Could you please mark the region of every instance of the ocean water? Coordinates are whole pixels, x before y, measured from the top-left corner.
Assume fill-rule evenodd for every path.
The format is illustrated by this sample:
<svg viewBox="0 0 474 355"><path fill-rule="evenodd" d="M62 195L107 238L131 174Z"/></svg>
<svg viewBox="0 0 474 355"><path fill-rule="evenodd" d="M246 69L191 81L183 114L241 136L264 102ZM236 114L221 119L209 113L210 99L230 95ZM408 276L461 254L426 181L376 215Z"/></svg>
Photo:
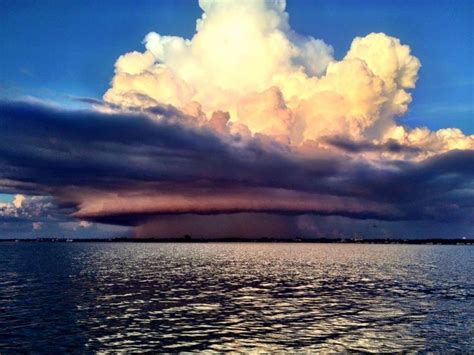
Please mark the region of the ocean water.
<svg viewBox="0 0 474 355"><path fill-rule="evenodd" d="M223 243L219 244L57 243L0 243L0 353L80 351L161 351L165 352L202 351L276 352L281 351L345 351L394 352L401 351L474 352L474 246L391 245L321 244L277 244Z"/></svg>

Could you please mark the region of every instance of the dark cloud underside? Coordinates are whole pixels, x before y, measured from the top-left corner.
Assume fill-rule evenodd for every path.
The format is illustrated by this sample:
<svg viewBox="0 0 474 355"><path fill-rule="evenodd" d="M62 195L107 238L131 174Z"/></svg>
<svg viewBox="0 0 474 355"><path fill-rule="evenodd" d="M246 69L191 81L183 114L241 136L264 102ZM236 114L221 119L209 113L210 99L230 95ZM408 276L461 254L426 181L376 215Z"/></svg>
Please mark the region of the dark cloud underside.
<svg viewBox="0 0 474 355"><path fill-rule="evenodd" d="M474 212L474 152L470 150L449 152L418 162L390 160L370 163L351 154L361 151L378 149L399 150L405 147L387 145L382 147L333 139L329 142L351 155L332 151L316 151L310 156L262 138L245 139L229 136L218 136L209 129L187 127L179 122L187 118L176 111L168 118L169 111L161 109L162 120L153 120L144 114L134 113L111 114L88 110L68 111L29 102L0 102L0 176L1 190L53 196L57 205L70 211L80 218L115 224L140 225L160 216L187 215L226 215L245 212L255 214L295 215L306 214L392 221L425 220L472 224Z"/></svg>

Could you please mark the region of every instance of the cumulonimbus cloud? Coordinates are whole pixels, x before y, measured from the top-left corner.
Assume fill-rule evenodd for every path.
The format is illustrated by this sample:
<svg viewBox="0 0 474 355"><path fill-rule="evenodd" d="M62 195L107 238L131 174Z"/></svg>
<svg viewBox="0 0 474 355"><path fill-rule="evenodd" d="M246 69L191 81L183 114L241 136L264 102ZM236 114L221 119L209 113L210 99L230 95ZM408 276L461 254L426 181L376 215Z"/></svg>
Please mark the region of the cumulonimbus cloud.
<svg viewBox="0 0 474 355"><path fill-rule="evenodd" d="M427 220L472 223L474 155L472 150L454 150L420 161L378 160L344 154L336 150L311 147L310 154L290 150L286 145L269 140L262 136L246 139L236 136L224 136L210 128L187 126L188 116L177 117L174 111L160 110L174 115L157 121L142 113L108 113L88 110L72 111L53 108L35 103L3 102L0 106L0 118L3 129L0 133L0 183L14 192L26 192L32 195L53 195L59 208L80 220L134 226L138 232L151 236L154 227L166 237L167 225L173 233L184 232L187 224L179 224L174 216L181 216L191 224L203 227L201 233L215 233L219 230L205 227L213 215L222 215L226 225L232 226L248 219L249 223L245 233L249 234L259 212L268 223L268 230L272 232L276 216L289 223L282 231L297 231L298 224L289 217L307 214L387 221ZM254 230L260 234L262 227Z"/></svg>
<svg viewBox="0 0 474 355"><path fill-rule="evenodd" d="M321 40L297 34L290 28L284 0L217 1L200 0L203 16L197 22L196 32L192 39L149 33L144 39L145 51L126 53L118 58L110 89L104 95L103 100L79 99L92 105L94 109L71 111L30 102L0 102L0 185L11 193L54 196L57 208L82 221L135 226L137 235L170 236L192 233L228 236L231 231L246 236L285 234L316 229L301 215L338 216L355 220L402 221L422 220L472 225L474 218L474 136L467 136L455 127L433 132L423 127L411 129L399 124L398 120L407 110L421 64L407 45L383 33L374 33L354 39L347 54L340 60L334 59L332 47Z"/></svg>
<svg viewBox="0 0 474 355"><path fill-rule="evenodd" d="M396 118L407 112L411 99L410 89L414 89L421 63L411 52L410 47L398 39L382 33L374 33L354 39L346 55L340 60L334 59L332 47L319 39L300 35L290 28L284 0L260 0L226 1L200 0L203 16L197 22L195 35L190 39L172 36L162 36L152 31L144 39L146 51L126 53L118 58L111 88L103 95L106 102L123 107L153 107L158 103L172 105L195 119L195 123L212 126L222 133L226 130L231 134L249 135L262 134L294 147L309 143L314 146L326 146L326 136L342 136L354 141L368 141L376 146L394 142L415 149L383 152L385 156L420 159L453 149L474 149L474 136L465 136L459 129L450 128L432 132L425 127L410 129L397 123Z"/></svg>

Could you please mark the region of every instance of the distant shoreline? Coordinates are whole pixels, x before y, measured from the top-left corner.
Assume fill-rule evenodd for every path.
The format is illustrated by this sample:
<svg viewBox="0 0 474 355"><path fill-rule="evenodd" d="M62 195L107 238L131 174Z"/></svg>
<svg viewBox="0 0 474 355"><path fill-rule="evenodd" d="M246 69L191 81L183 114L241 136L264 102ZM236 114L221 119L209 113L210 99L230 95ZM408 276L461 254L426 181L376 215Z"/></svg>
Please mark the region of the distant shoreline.
<svg viewBox="0 0 474 355"><path fill-rule="evenodd" d="M196 243L323 243L346 244L411 244L434 245L474 245L474 239L462 239L458 238L454 239L426 238L428 239L380 239L382 238L368 239L338 238L297 238L293 239L287 238L276 239L272 238L247 239L241 238L217 238L213 239L197 238L193 238L186 236L182 238L83 238L79 239L55 238L5 239L0 239L0 242L38 243L84 243L88 242L109 243Z"/></svg>

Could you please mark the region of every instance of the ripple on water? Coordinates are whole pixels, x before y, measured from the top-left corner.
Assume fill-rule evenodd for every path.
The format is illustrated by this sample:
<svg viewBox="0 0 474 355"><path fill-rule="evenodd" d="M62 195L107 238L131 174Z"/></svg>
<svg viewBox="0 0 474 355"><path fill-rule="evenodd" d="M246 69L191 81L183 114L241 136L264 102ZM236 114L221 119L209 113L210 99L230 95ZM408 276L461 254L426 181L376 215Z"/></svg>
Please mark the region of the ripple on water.
<svg viewBox="0 0 474 355"><path fill-rule="evenodd" d="M105 244L46 244L16 243L0 245L0 351L25 351L55 352L76 349L86 351L104 350L125 351L255 351L306 350L391 352L424 350L443 352L474 352L474 262L474 248L467 246L288 244Z"/></svg>

